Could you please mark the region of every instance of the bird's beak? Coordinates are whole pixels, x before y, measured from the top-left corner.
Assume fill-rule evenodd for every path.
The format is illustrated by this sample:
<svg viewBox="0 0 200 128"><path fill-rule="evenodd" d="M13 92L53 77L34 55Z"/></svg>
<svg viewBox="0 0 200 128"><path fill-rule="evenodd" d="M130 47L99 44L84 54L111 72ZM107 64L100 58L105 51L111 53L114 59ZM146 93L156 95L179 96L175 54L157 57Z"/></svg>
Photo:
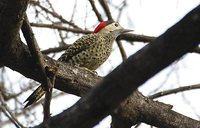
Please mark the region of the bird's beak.
<svg viewBox="0 0 200 128"><path fill-rule="evenodd" d="M121 33L124 33L129 32L134 30L128 29L122 29Z"/></svg>
<svg viewBox="0 0 200 128"><path fill-rule="evenodd" d="M122 29L115 30L115 33L113 33L117 36L116 37L120 35L121 34L128 32L133 31L133 30L121 28Z"/></svg>

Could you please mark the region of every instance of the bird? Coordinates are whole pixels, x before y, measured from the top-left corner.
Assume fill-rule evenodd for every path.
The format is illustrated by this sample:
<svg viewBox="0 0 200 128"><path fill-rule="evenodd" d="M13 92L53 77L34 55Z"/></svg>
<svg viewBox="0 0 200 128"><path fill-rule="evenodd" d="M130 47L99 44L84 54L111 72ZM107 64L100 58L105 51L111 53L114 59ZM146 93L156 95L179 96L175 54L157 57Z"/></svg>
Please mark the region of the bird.
<svg viewBox="0 0 200 128"><path fill-rule="evenodd" d="M109 21L104 21L100 22L91 34L89 34L85 35L78 39L71 45L70 45L60 57L58 61L62 62L67 63L72 66L76 66L88 69L91 71L94 71L99 67L107 60L110 55L112 51L112 47L113 43L117 37L121 34L132 31L133 30L128 29L124 29L118 22L111 21L107 20ZM31 105L40 99L45 93L45 92L42 86L40 86L25 100L24 104L26 101L27 103L24 108L25 108Z"/></svg>

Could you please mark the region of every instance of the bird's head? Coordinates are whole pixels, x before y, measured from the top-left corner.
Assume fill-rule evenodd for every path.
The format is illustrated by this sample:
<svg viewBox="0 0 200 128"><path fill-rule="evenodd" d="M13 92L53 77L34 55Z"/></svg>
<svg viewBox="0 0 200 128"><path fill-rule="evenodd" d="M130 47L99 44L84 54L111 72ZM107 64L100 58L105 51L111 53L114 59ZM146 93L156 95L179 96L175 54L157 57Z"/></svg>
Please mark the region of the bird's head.
<svg viewBox="0 0 200 128"><path fill-rule="evenodd" d="M107 33L105 34L111 33L115 36L117 37L118 36L121 34L132 31L133 30L128 29L124 29L119 23L111 21L102 21L104 22L100 22L99 24L95 29L93 33Z"/></svg>

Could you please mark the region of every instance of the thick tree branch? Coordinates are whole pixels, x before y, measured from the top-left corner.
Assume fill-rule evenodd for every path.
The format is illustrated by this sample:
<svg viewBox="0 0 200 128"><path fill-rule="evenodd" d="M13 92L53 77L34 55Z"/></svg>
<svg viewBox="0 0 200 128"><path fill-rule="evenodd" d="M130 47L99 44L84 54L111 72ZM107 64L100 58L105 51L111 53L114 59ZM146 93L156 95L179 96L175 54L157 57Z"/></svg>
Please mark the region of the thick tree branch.
<svg viewBox="0 0 200 128"><path fill-rule="evenodd" d="M137 91L136 91L127 99L122 103L118 109L113 112L112 117L112 127L115 128L129 128L139 122L144 122L150 125L151 125L162 128L180 128L199 127L200 123L197 121L195 121L188 117L186 117L171 110L172 106L170 105L166 105L159 102L156 102L143 96L142 94ZM119 122L122 121L125 125L120 126L118 122Z"/></svg>
<svg viewBox="0 0 200 128"><path fill-rule="evenodd" d="M23 21L23 16L28 4L28 0L20 0L16 1L12 0L2 0L0 3L0 24L0 61L0 65L2 65L2 62L6 60L7 58L6 53L13 52L10 48L17 43L14 42L18 42L20 38L19 37L19 30ZM15 49L16 52L19 49Z"/></svg>
<svg viewBox="0 0 200 128"><path fill-rule="evenodd" d="M19 49L14 49L15 47L16 42L18 42L20 38L19 37L19 32L23 19L24 13L27 7L29 1L27 0L1 0L0 3L0 44L0 65L2 66L7 58L8 53L11 52L15 52ZM15 123L17 128L19 124L20 127L23 127L12 114L13 113L9 113L11 115L8 115L8 116L12 121L13 119L14 125ZM2 103L1 108L5 110L9 110L8 109L5 104ZM1 97L1 101L3 102L1 93L0 92ZM12 57L9 58L12 59ZM6 113L8 114L7 112L4 113Z"/></svg>

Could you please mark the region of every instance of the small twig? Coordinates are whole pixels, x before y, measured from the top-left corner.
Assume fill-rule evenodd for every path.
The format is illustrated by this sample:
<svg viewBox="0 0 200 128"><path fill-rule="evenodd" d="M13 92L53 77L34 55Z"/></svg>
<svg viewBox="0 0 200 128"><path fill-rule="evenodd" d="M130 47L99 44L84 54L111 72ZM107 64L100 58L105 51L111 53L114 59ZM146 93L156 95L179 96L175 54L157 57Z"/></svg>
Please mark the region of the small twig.
<svg viewBox="0 0 200 128"><path fill-rule="evenodd" d="M109 8L106 0L99 0L99 2L103 8L108 18L108 20L109 20L113 21L112 14L111 16L110 9Z"/></svg>
<svg viewBox="0 0 200 128"><path fill-rule="evenodd" d="M121 41L117 40L116 41L118 46L123 60L124 62L127 58L127 57L124 47L122 45Z"/></svg>
<svg viewBox="0 0 200 128"><path fill-rule="evenodd" d="M30 51L33 58L38 65L38 67L41 72L42 81L43 81L41 86L43 86L43 87L47 93L51 93L51 91L50 91L52 88L53 87L51 83L49 78L48 78L45 70L45 66L43 56L39 49L39 47L35 38L29 22L27 15L26 16L25 14L23 23L22 25L22 29L21 27L24 37L25 38ZM48 116L43 118L45 119L49 119L50 118L50 112L48 111L49 113L44 115L44 116ZM50 121L43 120L44 123ZM45 108L44 107L44 112L46 112ZM47 125L49 124L44 124Z"/></svg>
<svg viewBox="0 0 200 128"><path fill-rule="evenodd" d="M70 28L64 27L60 25L54 24L41 24L35 23L31 23L30 22L31 26L35 27L46 28L56 29L70 32L78 33L87 34L92 33L92 31L84 30L76 28Z"/></svg>
<svg viewBox="0 0 200 128"><path fill-rule="evenodd" d="M119 8L119 12L117 18L118 23L120 19L123 11L127 5L126 0L125 0L122 2L122 6L120 7Z"/></svg>
<svg viewBox="0 0 200 128"><path fill-rule="evenodd" d="M61 43L65 44L64 43L64 38L61 30L57 30L61 41ZM47 2L51 9L53 13L56 13L54 8L53 7L53 6L49 0L47 0Z"/></svg>
<svg viewBox="0 0 200 128"><path fill-rule="evenodd" d="M71 17L70 22L72 22L74 18L77 7L77 0L75 0L73 10Z"/></svg>
<svg viewBox="0 0 200 128"><path fill-rule="evenodd" d="M30 113L30 111L37 107L39 106L37 105L42 105L40 104L44 103L44 99L41 99L41 100L37 102L30 107L26 108L25 111L21 111L16 113L15 116L16 118L20 116L24 115L24 113ZM54 91L53 96L52 100L53 99L54 99L64 95L65 95L67 94L63 92L55 93ZM0 122L0 126L3 126L8 124L11 122L8 120L4 121L2 121Z"/></svg>
<svg viewBox="0 0 200 128"><path fill-rule="evenodd" d="M1 91L5 101L11 100L17 97L22 94L26 91L30 90L31 88L29 85L28 87L21 89L22 90L18 93L12 93L14 92L10 93L6 91L4 94L4 90L1 90L0 88L0 92Z"/></svg>
<svg viewBox="0 0 200 128"><path fill-rule="evenodd" d="M49 123L50 119L50 104L52 97L52 90L55 83L55 77L56 79L55 75L57 71L57 67L49 68L51 67L46 67L45 69L49 78L51 79L52 86L53 87L48 90L50 91L47 91L45 95L44 108L44 113L43 122L46 128L50 128L50 124L49 126L50 122Z"/></svg>
<svg viewBox="0 0 200 128"><path fill-rule="evenodd" d="M186 91L188 91L194 89L200 89L200 84L195 84L197 85L193 85L181 87L173 89L171 89L159 92L154 94L150 96L148 97L152 99L153 99L164 96L172 94L181 92Z"/></svg>
<svg viewBox="0 0 200 128"><path fill-rule="evenodd" d="M75 28L79 28L80 29L78 26L73 23L68 21L65 19L60 15L55 12L52 12L46 8L41 5L40 4L39 2L35 1L30 1L30 3L41 8L41 9L50 14L54 17L55 17L61 21L62 22L72 26Z"/></svg>
<svg viewBox="0 0 200 128"><path fill-rule="evenodd" d="M5 115L5 116L9 118L9 120L17 127L15 128L20 128L20 127L12 117L7 113L6 109L2 106L0 106L1 110Z"/></svg>
<svg viewBox="0 0 200 128"><path fill-rule="evenodd" d="M53 7L53 6L49 0L46 0L46 1L52 10L55 11Z"/></svg>
<svg viewBox="0 0 200 128"><path fill-rule="evenodd" d="M177 62L180 60L177 60L174 62L175 63L170 66L171 67L167 73L165 75L165 79L163 80L162 81L158 86L157 84L157 87L150 91L149 94L155 94L155 92L157 92L162 88L164 84L166 84L172 74L173 73L175 73L173 72L177 70Z"/></svg>
<svg viewBox="0 0 200 128"><path fill-rule="evenodd" d="M124 48L121 41L120 40L119 41L117 37L116 41L120 51L122 58L122 59L124 62L127 58L127 56ZM119 8L119 12L117 20L117 22L119 22L119 18L120 19L123 8L126 6L126 2L124 1L123 0L123 4L121 8Z"/></svg>
<svg viewBox="0 0 200 128"><path fill-rule="evenodd" d="M24 128L24 127L16 118L11 111L7 106L4 101L4 99L0 91L0 99L1 103L0 107L2 111L5 115L5 116L9 118L9 119L16 127L17 128Z"/></svg>
<svg viewBox="0 0 200 128"><path fill-rule="evenodd" d="M103 19L101 15L97 9L95 4L94 1L95 0L89 0L90 4L91 4L92 8L96 15L98 19L98 21L101 21L99 22L103 21Z"/></svg>
<svg viewBox="0 0 200 128"><path fill-rule="evenodd" d="M59 52L65 50L70 46L68 45L63 45L65 46L54 47L56 48L51 48L41 51L43 54L46 54Z"/></svg>

